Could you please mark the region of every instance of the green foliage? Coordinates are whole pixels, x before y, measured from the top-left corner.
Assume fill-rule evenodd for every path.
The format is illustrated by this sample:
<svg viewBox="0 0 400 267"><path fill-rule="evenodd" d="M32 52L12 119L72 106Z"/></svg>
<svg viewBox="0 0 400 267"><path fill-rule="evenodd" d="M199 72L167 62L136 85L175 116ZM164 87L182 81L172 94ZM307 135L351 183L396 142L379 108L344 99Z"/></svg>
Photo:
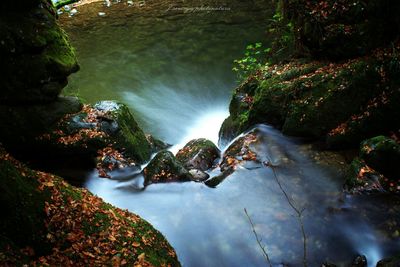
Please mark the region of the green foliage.
<svg viewBox="0 0 400 267"><path fill-rule="evenodd" d="M240 59L234 60L234 66L232 70L237 74L238 81L241 82L254 73L263 66L265 60L265 56L268 51L269 53L269 48L263 49L263 44L259 42L254 44L249 44L246 48L244 55L244 57Z"/></svg>
<svg viewBox="0 0 400 267"><path fill-rule="evenodd" d="M269 47L264 47L262 43L260 42L253 44L249 44L246 48L243 58L234 60L234 66L232 70L237 74L238 81L242 82L252 75L253 75L266 64L273 64L290 58L295 50L295 43L294 24L283 16L282 12L279 6L274 16L270 19L268 28L267 29L268 39L272 40Z"/></svg>

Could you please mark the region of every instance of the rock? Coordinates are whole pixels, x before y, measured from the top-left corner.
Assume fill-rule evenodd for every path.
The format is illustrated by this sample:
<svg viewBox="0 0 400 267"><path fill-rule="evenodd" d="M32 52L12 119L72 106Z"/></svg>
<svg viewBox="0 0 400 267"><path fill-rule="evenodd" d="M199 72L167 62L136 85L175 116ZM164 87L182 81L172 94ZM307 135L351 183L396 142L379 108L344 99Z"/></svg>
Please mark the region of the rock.
<svg viewBox="0 0 400 267"><path fill-rule="evenodd" d="M59 26L56 21L56 11L50 1L44 0L36 0L28 4L2 4L0 20L0 38L1 42L0 47L0 68L4 78L0 79L0 86L2 89L0 93L0 104L6 105L27 103L35 105L56 100L61 91L67 83L67 76L72 73L77 71L79 67L73 49L69 44L66 34Z"/></svg>
<svg viewBox="0 0 400 267"><path fill-rule="evenodd" d="M152 153L155 153L165 149L169 148L171 145L164 142L160 140L149 134L146 134L146 138L150 145L151 145L151 149Z"/></svg>
<svg viewBox="0 0 400 267"><path fill-rule="evenodd" d="M220 174L216 176L213 177L205 182L205 184L209 187L214 188L218 186L221 183L230 175L234 172L234 168L228 168Z"/></svg>
<svg viewBox="0 0 400 267"><path fill-rule="evenodd" d="M366 256L362 255L360 255L356 257L353 262L351 266L352 267L367 267L368 263L367 265L367 260Z"/></svg>
<svg viewBox="0 0 400 267"><path fill-rule="evenodd" d="M109 135L109 139L113 143L113 147L117 148L125 154L139 163L143 163L150 158L151 150L151 146L141 128L140 128L126 105L112 101L101 101L93 106L98 122L100 122L100 130Z"/></svg>
<svg viewBox="0 0 400 267"><path fill-rule="evenodd" d="M258 141L256 130L254 130L238 138L226 149L222 156L222 161L220 165L221 171L223 172L230 169L236 169L236 166L243 163L247 161L254 161L260 163L257 157L256 153L252 147L252 144Z"/></svg>
<svg viewBox="0 0 400 267"><path fill-rule="evenodd" d="M366 140L361 144L360 154L360 158L364 160L367 164L369 166L382 174L396 183L400 178L400 169L394 166L400 166L400 144L394 140L390 138L383 136L378 136L373 138Z"/></svg>
<svg viewBox="0 0 400 267"><path fill-rule="evenodd" d="M400 265L400 256L396 256L398 257L389 258L380 260L377 264L377 267L399 267Z"/></svg>
<svg viewBox="0 0 400 267"><path fill-rule="evenodd" d="M164 150L161 151L154 157L143 171L146 186L153 183L179 182L191 181L192 176L184 167L175 157L171 152Z"/></svg>
<svg viewBox="0 0 400 267"><path fill-rule="evenodd" d="M393 67L391 51L387 49L382 51L388 55L382 57L375 53L369 57L352 59L339 63L333 63L326 65L318 61L302 60L293 60L289 63L272 65L264 70L256 77L252 77L236 89L230 104L230 116L224 122L220 131L220 137L225 143L233 137L259 123L267 123L281 129L284 134L301 137L313 140L320 140L325 142L332 148L355 148L366 138L398 130L400 126L400 112L396 105L400 100L400 91L397 89L400 83L400 63ZM383 69L387 76L383 81L377 69Z"/></svg>
<svg viewBox="0 0 400 267"><path fill-rule="evenodd" d="M350 165L346 175L346 179L345 184L347 190L352 193L375 193L384 191L384 177L379 173L372 169L362 160L358 158L355 158Z"/></svg>
<svg viewBox="0 0 400 267"><path fill-rule="evenodd" d="M210 176L206 173L200 170L196 169L193 169L189 170L189 172L192 177L192 180L196 182L201 182L207 180L209 177Z"/></svg>
<svg viewBox="0 0 400 267"><path fill-rule="evenodd" d="M203 138L199 138L201 139L196 139L189 142L176 154L176 158L188 169L197 169L203 171L210 169L213 165L216 159L219 158L220 151L212 142Z"/></svg>

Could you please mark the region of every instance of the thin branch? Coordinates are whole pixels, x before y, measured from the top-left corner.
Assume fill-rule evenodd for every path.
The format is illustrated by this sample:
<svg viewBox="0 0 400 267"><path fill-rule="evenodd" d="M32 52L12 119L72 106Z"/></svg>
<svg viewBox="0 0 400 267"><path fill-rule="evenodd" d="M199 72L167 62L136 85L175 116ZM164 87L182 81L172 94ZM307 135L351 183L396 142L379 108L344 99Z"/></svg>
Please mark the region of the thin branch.
<svg viewBox="0 0 400 267"><path fill-rule="evenodd" d="M266 247L262 245L262 241L259 237L255 229L255 226L253 222L246 209L245 207L244 210L244 211L251 225L252 229L253 232L257 242L259 246L262 251L263 255L265 259L265 260L270 267L272 267L272 265L268 254L265 248Z"/></svg>
<svg viewBox="0 0 400 267"><path fill-rule="evenodd" d="M303 266L306 267L308 266L307 261L307 238L304 227L303 217L303 213L305 210L305 208L302 208L301 210L297 207L296 206L293 199L289 196L279 180L276 172L275 167L272 163L271 165L271 160L267 157L268 161L266 164L264 161L264 165L271 168L272 171L275 179L280 189L284 195L288 203L295 212L296 213L296 217L300 226L303 239Z"/></svg>

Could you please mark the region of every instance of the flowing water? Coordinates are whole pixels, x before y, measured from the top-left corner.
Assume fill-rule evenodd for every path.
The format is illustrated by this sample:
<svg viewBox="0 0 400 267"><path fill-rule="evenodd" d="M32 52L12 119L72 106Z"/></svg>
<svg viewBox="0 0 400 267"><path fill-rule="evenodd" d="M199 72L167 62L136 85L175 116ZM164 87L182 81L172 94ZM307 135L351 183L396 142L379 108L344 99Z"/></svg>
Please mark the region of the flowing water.
<svg viewBox="0 0 400 267"><path fill-rule="evenodd" d="M172 150L176 151L192 138L205 137L217 143L219 126L228 114L228 106L232 90L235 86L235 77L231 70L232 60L241 56L246 44L262 40L266 22L272 11L260 7L265 1L231 1L227 6L211 0L209 4L204 1L180 1L159 3L149 1L128 6L124 2L105 8L101 3L80 7L78 14L72 17L62 16L62 22L76 50L82 70L71 77L67 92L77 93L89 102L107 99L116 99L128 104L144 130L173 145ZM139 190L143 178L132 175L129 169L116 173L122 180L100 179L95 171L87 175L86 188L119 208L125 208L145 218L164 234L176 250L183 266L266 266L265 261L254 237L248 220L244 212L246 208L274 265L287 262L292 266L302 265L303 243L300 227L294 211L285 198L270 168L255 164L249 168L245 165L215 188L210 188L201 183L157 184L149 186L144 190ZM336 168L327 166L326 161L302 143L284 136L269 126L259 125L256 132L260 141L255 147L261 160L270 159L277 166L277 179L299 208L304 208L304 222L307 239L307 259L311 267L328 260L345 267L357 254L366 254L370 267L383 257L399 252L400 246L398 238L400 199L386 196L348 196L342 193L343 177Z"/></svg>

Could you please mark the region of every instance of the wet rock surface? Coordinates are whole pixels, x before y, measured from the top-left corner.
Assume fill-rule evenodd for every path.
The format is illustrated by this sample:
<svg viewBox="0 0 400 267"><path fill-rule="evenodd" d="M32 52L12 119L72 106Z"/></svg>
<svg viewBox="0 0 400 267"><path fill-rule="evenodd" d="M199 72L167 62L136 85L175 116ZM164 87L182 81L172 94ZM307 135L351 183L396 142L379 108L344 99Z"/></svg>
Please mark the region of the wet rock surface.
<svg viewBox="0 0 400 267"><path fill-rule="evenodd" d="M205 171L213 167L214 163L219 157L220 152L216 145L209 140L201 138L202 139L196 139L189 142L181 149L177 152L176 157L187 169L197 169L203 171Z"/></svg>
<svg viewBox="0 0 400 267"><path fill-rule="evenodd" d="M179 182L183 182L192 180L192 175L184 167L175 157L172 152L164 150L158 153L143 170L145 180L144 184L147 185L154 183Z"/></svg>

